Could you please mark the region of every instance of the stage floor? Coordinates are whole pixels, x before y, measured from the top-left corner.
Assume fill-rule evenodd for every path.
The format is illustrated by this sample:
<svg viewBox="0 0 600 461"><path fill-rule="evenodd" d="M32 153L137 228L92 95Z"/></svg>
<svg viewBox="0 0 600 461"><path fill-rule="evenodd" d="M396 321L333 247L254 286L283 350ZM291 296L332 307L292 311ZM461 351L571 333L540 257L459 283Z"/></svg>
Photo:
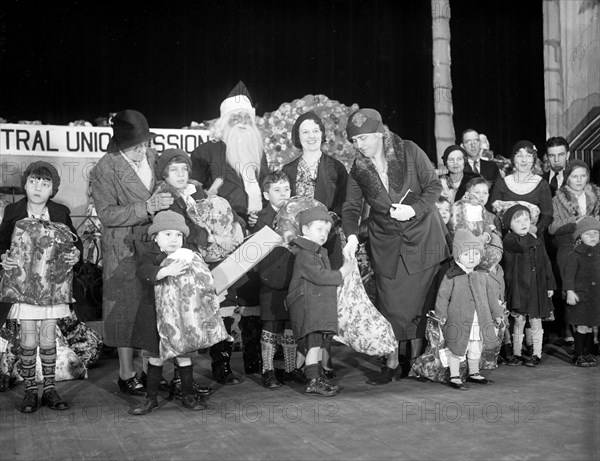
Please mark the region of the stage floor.
<svg viewBox="0 0 600 461"><path fill-rule="evenodd" d="M0 396L0 460L111 460L132 459L155 460L178 459L227 460L249 459L324 460L382 459L399 460L599 460L600 446L600 368L575 368L560 347L547 344L541 367L537 368L502 366L485 374L496 382L489 386L472 385L468 392L455 390L441 384L405 379L383 386L368 386L365 379L379 369L376 358L358 354L343 346L333 347L334 364L344 390L333 398L305 398L302 386L295 384L271 391L261 387L259 375L243 376L243 382L235 386L221 386L210 380L210 363L207 353L194 358L196 380L215 389L204 412L192 412L183 408L179 401L170 402L159 396L159 408L146 416L134 417L127 412L141 399L120 394L116 385L118 359L106 356L89 373L89 379L57 383L58 392L72 404L69 411L56 412L43 408L28 416L18 411L23 391L22 383ZM235 352L232 362L234 372L242 371L241 352ZM170 379L173 366L165 366L165 377Z"/></svg>

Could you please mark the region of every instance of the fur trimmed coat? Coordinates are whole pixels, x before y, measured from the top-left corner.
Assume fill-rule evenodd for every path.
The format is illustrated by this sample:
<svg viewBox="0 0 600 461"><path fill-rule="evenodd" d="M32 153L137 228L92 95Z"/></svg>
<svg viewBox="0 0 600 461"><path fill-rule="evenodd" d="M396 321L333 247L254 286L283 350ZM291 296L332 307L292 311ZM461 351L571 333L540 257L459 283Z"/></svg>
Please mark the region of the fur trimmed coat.
<svg viewBox="0 0 600 461"><path fill-rule="evenodd" d="M368 229L372 266L375 274L394 279L399 264L404 264L409 274L414 274L430 268L450 256L445 237L447 231L434 204L440 196L442 187L431 162L425 153L412 141L402 139L386 129L383 139L385 156L388 163L388 171L390 194L384 187L372 161L360 155L355 159L350 172L346 197L342 210L343 229L346 236L359 234L359 223L363 208L363 201L370 205ZM391 195L402 197L411 190L403 203L412 206L416 214L410 221L400 222L390 216L390 211L393 201Z"/></svg>
<svg viewBox="0 0 600 461"><path fill-rule="evenodd" d="M580 214L577 198L572 190L565 184L558 189L553 199L553 215L554 219L548 229L550 234L553 235L553 243L557 249L557 253L556 258L559 269L562 275L569 252L573 249L574 243L572 235L576 228L576 220L583 216L590 216L598 219L600 216L600 187L590 183L585 186L584 191L586 198L586 211L585 215Z"/></svg>
<svg viewBox="0 0 600 461"><path fill-rule="evenodd" d="M496 296L493 282L485 271L476 270L468 274L453 261L445 275L439 288L435 308L436 315L445 321L442 328L446 345L454 355L461 356L465 355L475 314L477 312L478 322L484 349L493 349L498 346L498 338L494 328L494 319L505 316Z"/></svg>

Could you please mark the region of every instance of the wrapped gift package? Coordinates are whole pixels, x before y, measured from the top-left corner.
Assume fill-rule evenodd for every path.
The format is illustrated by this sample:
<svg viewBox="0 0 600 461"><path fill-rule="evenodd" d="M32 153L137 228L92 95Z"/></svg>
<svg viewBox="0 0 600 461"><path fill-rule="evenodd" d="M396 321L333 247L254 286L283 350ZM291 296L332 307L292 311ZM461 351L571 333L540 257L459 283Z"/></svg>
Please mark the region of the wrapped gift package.
<svg viewBox="0 0 600 461"><path fill-rule="evenodd" d="M65 256L73 253L76 249L74 243L76 237L65 224L30 218L26 218L16 222L11 241L10 254L18 263L18 268L6 271L0 282L0 301L11 303L21 302L41 306L72 302L73 266L65 261Z"/></svg>
<svg viewBox="0 0 600 461"><path fill-rule="evenodd" d="M165 360L209 347L223 340L231 340L219 312L219 306L210 270L199 254L194 253L187 249L179 249L164 260L160 266L166 266L179 259L185 260L190 265L182 275L169 277L162 283L155 285L156 313L158 331L160 339L159 350L161 359Z"/></svg>
<svg viewBox="0 0 600 461"><path fill-rule="evenodd" d="M232 253L215 267L211 271L214 279L217 295L222 293L236 282L271 252L274 248L282 243L282 237L267 225L247 239Z"/></svg>

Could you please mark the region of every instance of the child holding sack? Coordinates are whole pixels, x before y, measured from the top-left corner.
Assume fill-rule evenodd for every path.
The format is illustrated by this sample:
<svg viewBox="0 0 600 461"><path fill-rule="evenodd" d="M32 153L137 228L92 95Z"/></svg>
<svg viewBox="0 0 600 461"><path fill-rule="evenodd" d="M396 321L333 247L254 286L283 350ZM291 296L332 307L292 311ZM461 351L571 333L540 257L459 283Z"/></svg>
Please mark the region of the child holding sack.
<svg viewBox="0 0 600 461"><path fill-rule="evenodd" d="M346 261L339 271L331 269L327 251L321 246L327 241L333 221L325 206L316 206L300 213L298 218L302 236L297 238L293 242L298 251L295 258L293 273L286 301L290 316L294 336L303 342L305 353L305 375L309 382L305 390L305 395L324 396L332 396L340 392L340 387L330 383L324 375L319 363L320 349L326 344L327 336L337 334L337 288L352 271L351 261Z"/></svg>
<svg viewBox="0 0 600 461"><path fill-rule="evenodd" d="M600 310L597 303L600 298L600 222L592 217L588 216L580 219L573 234L575 245L572 251L568 255L564 270L563 287L566 291L567 313L568 322L575 327L575 348L573 362L576 367L597 367L597 359L592 355L593 345L593 326L600 326Z"/></svg>
<svg viewBox="0 0 600 461"><path fill-rule="evenodd" d="M69 305L72 301L72 288L73 266L79 261L82 245L73 226L68 208L51 200L57 193L60 183L60 178L56 169L48 162L38 161L28 165L22 176L22 184L26 197L6 207L0 230L0 252L3 270L0 310L0 326L8 318L21 320L21 374L24 379L25 393L20 409L24 414L38 410L38 391L35 376L38 344L42 367L43 385L41 404L55 410L65 410L70 407L58 394L55 387L56 349L56 320L70 315ZM36 273L24 272L33 267ZM38 334L37 321L41 321Z"/></svg>
<svg viewBox="0 0 600 461"><path fill-rule="evenodd" d="M181 380L182 405L189 410L202 410L207 407L205 402L197 399L194 392L191 353L229 337L217 312L218 302L210 272L198 253L184 247L184 238L189 236L189 230L182 215L170 210L158 212L148 230L152 242L142 249L138 263L137 275L144 284L144 292L136 320L135 331L149 358L147 375L146 400L131 411L135 415L145 415L158 406L157 396L160 385L164 360L175 357Z"/></svg>
<svg viewBox="0 0 600 461"><path fill-rule="evenodd" d="M436 314L441 320L444 337L449 350L450 386L460 390L467 390L469 386L460 379L460 363L466 356L468 365L468 382L479 384L490 384L491 381L479 374L479 363L483 349L491 349L499 345L494 327L501 324L503 317L503 310L497 301L489 274L483 270L474 270L480 263L483 250L483 243L469 231L464 229L457 229L453 242L453 260L439 287L435 308Z"/></svg>

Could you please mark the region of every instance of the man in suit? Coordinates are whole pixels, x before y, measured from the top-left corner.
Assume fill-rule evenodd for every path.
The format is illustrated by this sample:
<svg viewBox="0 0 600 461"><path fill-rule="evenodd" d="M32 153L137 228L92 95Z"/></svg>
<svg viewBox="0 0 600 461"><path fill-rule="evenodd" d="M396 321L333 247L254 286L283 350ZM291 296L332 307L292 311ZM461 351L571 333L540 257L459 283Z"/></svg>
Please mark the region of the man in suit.
<svg viewBox="0 0 600 461"><path fill-rule="evenodd" d="M489 182L490 186L490 191L495 182L500 176L499 170L495 162L491 161L486 158L482 157L482 148L479 133L473 129L470 128L462 132L462 141L461 145L468 155L464 170L466 172L473 172L479 174Z"/></svg>
<svg viewBox="0 0 600 461"><path fill-rule="evenodd" d="M558 189L562 186L564 179L564 170L568 161L570 156L569 145L565 138L558 136L560 137L551 137L546 142L546 155L550 167L549 171L544 173L542 176L550 185L551 193L554 198L557 189Z"/></svg>

